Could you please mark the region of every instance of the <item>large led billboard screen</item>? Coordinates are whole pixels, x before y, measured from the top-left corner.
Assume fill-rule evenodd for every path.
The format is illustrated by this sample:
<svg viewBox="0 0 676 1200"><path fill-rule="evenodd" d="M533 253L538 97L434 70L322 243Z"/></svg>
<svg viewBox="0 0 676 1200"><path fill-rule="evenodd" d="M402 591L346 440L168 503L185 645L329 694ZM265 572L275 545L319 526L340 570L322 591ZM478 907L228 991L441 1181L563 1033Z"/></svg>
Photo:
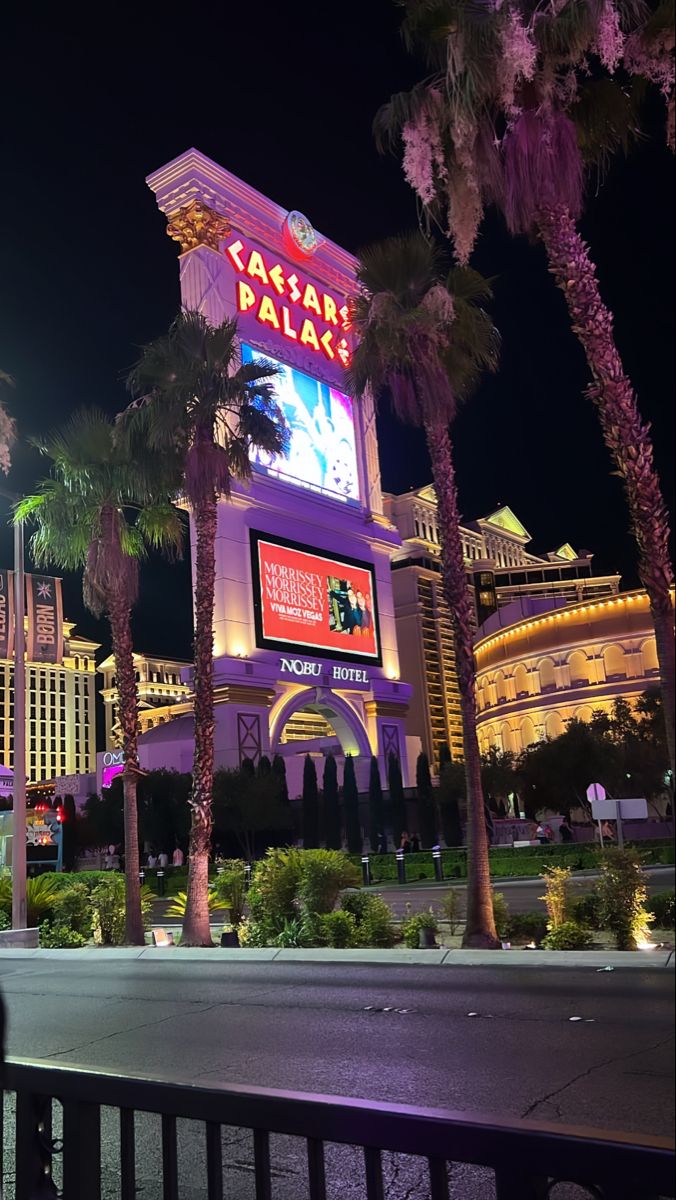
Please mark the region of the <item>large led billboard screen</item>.
<svg viewBox="0 0 676 1200"><path fill-rule="evenodd" d="M255 465L269 475L351 503L359 503L356 441L352 400L345 394L243 343L241 349L243 363L265 361L272 362L279 372L272 381L278 402L290 430L289 448L285 456L270 456L258 450L253 457Z"/></svg>
<svg viewBox="0 0 676 1200"><path fill-rule="evenodd" d="M348 658L380 663L381 659L376 591L373 567L367 563L314 551L296 543L252 532L251 541L257 645L263 648L315 653L332 658Z"/></svg>

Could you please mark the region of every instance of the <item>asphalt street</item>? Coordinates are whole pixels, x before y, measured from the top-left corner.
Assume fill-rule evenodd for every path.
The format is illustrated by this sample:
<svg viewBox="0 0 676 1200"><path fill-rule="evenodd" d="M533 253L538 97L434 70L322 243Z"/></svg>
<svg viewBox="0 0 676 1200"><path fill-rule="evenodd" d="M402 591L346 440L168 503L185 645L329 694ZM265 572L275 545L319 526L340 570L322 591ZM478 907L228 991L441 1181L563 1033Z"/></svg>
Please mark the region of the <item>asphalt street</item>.
<svg viewBox="0 0 676 1200"><path fill-rule="evenodd" d="M673 1124L673 971L639 970L597 973L596 969L430 968L272 964L231 964L24 960L19 955L0 964L2 986L9 1012L10 1054L161 1075L185 1081L218 1081L286 1088L661 1134L669 1133ZM274 1200L306 1200L303 1150L291 1139L274 1139ZM250 1136L238 1130L225 1136L226 1193L231 1200L254 1200ZM329 1158L329 1194L337 1200L356 1200L364 1196L357 1152L335 1149ZM138 1132L140 1200L160 1200L157 1126L147 1118ZM418 1163L387 1156L388 1200L426 1200L428 1192ZM182 1136L181 1199L200 1200L205 1196L200 1138L187 1126ZM487 1200L495 1194L489 1174L473 1168L453 1168L453 1200ZM105 1121L106 1198L119 1195L113 1117ZM13 1200L10 1180L5 1200ZM571 1189L556 1196L579 1195Z"/></svg>

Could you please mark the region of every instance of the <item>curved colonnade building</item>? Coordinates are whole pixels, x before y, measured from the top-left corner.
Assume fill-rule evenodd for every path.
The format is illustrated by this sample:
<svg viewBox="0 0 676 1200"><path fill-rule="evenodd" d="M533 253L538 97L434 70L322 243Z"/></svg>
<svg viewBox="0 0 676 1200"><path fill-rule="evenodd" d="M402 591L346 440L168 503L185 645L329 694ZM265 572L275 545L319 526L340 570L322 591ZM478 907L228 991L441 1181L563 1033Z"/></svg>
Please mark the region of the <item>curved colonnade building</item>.
<svg viewBox="0 0 676 1200"><path fill-rule="evenodd" d="M654 633L646 592L633 591L594 601L538 610L537 602L525 601L504 607L485 623L476 644L477 666L477 695L480 749L485 753L492 745L500 750L518 752L540 739L562 735L570 719L590 720L594 710L610 711L617 697L634 703L644 690L660 681Z"/></svg>

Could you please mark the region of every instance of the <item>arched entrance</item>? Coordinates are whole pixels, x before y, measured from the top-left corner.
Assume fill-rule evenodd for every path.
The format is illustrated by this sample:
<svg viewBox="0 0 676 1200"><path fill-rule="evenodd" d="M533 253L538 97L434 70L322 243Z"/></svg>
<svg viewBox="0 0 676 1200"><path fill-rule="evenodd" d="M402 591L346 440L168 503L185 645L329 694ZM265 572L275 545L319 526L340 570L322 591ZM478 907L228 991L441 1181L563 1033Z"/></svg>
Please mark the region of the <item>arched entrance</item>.
<svg viewBox="0 0 676 1200"><path fill-rule="evenodd" d="M343 754L349 754L356 758L362 756L371 757L372 750L367 731L359 716L349 703L330 689L322 688L303 689L293 694L273 714L270 727L270 738L271 750L274 755L280 749L283 733L290 719L296 714L303 712L315 713L323 718L332 729L338 739Z"/></svg>

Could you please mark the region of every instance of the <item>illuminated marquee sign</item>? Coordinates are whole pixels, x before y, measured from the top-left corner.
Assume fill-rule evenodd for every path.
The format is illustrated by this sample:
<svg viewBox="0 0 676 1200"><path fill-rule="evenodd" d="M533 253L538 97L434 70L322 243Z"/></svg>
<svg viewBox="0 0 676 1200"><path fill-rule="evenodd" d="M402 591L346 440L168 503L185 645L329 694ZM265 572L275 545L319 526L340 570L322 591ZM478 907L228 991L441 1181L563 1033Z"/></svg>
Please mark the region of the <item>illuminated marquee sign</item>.
<svg viewBox="0 0 676 1200"><path fill-rule="evenodd" d="M107 789L111 787L115 777L123 773L124 769L125 759L124 751L120 750L121 751L107 752L103 755L103 765L101 783L102 788Z"/></svg>
<svg viewBox="0 0 676 1200"><path fill-rule="evenodd" d="M349 344L345 335L351 328L349 305L320 288L281 262L269 260L257 249L245 245L241 238L236 238L225 247L225 253L239 276L236 288L236 303L238 311L243 314L252 313L261 325L275 331L290 341L325 356L328 361L347 367L351 357Z"/></svg>
<svg viewBox="0 0 676 1200"><path fill-rule="evenodd" d="M369 681L368 673L362 668L348 667L335 664L328 669L321 663L303 659L281 657L280 662L280 673L305 677L309 676L318 677L325 673L329 674L334 681L345 683L356 683L368 685Z"/></svg>
<svg viewBox="0 0 676 1200"><path fill-rule="evenodd" d="M381 662L374 570L371 564L312 550L302 545L251 531L252 564L254 580L254 609L257 645L262 648L281 650L286 656L282 661L283 673L311 677L322 672L321 665L293 657L295 652L317 652L327 658L377 663ZM361 676L345 665L332 672L336 682L363 683Z"/></svg>

